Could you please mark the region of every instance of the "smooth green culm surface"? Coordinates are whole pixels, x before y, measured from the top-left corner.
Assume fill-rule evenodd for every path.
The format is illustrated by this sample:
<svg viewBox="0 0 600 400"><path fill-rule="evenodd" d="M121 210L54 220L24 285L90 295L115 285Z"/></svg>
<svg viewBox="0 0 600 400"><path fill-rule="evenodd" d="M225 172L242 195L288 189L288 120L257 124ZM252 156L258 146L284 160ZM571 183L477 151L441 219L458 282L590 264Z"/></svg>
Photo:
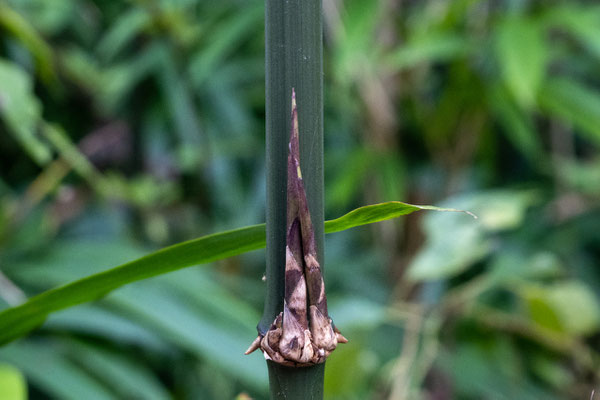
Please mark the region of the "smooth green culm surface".
<svg viewBox="0 0 600 400"><path fill-rule="evenodd" d="M322 82L322 33L321 0L297 1L267 0L266 5L265 27L266 47L266 120L267 198L266 224L267 240L267 298L264 314L258 329L265 332L275 317L283 309L285 248L287 161L291 106L292 87L296 90L300 135L300 161L321 264L323 257L323 121Z"/></svg>
<svg viewBox="0 0 600 400"><path fill-rule="evenodd" d="M257 326L260 332L265 333L277 314L283 310L287 200L286 196L288 143L290 128L291 98L292 88L295 88L298 110L301 168L314 230L319 262L324 265L323 238L324 234L323 189L323 119L322 80L322 13L321 0L267 0L265 19L266 77L266 145L267 199L266 226L267 266L266 270L267 290L263 317ZM271 385L271 399L293 399L322 398L324 368L282 370L269 363L269 370ZM303 379L297 379L296 374L302 374Z"/></svg>
<svg viewBox="0 0 600 400"><path fill-rule="evenodd" d="M268 360L269 381L271 397L275 399L294 399L319 400L323 398L324 379L315 379L324 375L325 364L320 364L310 367L304 367L296 368L283 366Z"/></svg>

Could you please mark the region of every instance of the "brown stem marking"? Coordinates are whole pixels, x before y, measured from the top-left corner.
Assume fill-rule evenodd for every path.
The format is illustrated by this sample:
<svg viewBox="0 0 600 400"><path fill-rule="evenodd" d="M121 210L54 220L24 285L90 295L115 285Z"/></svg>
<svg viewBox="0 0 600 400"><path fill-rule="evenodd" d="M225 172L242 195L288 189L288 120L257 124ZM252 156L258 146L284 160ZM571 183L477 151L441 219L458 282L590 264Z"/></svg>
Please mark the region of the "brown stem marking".
<svg viewBox="0 0 600 400"><path fill-rule="evenodd" d="M299 159L299 137L298 114L294 89L292 89L292 111L288 161L287 204L287 225L284 309L277 317L264 337L259 335L246 352L247 355L260 347L265 357L281 364L293 366L304 366L322 363L338 344L348 342L334 327L328 315L325 288L320 265L317 259L317 252L313 228L303 183Z"/></svg>

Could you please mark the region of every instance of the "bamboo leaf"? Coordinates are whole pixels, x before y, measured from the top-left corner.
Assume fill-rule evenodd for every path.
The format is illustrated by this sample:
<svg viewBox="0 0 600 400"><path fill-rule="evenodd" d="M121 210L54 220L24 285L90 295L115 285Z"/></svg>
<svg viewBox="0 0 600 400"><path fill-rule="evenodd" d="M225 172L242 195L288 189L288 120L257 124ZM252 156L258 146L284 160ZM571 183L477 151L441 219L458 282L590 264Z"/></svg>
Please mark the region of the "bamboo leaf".
<svg viewBox="0 0 600 400"><path fill-rule="evenodd" d="M69 347L68 355L74 360L76 365L84 365L89 374L101 380L121 398L141 398L151 400L166 400L171 398L165 388L145 365L135 363L133 359L117 352L106 351L104 348L68 338L65 342Z"/></svg>
<svg viewBox="0 0 600 400"><path fill-rule="evenodd" d="M596 91L589 88L585 85L574 79L559 77L555 77L541 88L539 98L540 107L549 115L555 116L575 126L580 134L596 144L600 143L600 97Z"/></svg>
<svg viewBox="0 0 600 400"><path fill-rule="evenodd" d="M437 32L425 36L412 39L397 51L391 54L387 61L391 67L398 69L412 68L422 63L428 63L443 62L468 55L472 47L470 43L463 37L451 33L443 32Z"/></svg>
<svg viewBox="0 0 600 400"><path fill-rule="evenodd" d="M544 82L549 52L544 37L544 28L532 20L516 17L510 17L499 24L496 33L496 52L498 60L506 86L512 93L517 101L526 108L533 105L540 86Z"/></svg>
<svg viewBox="0 0 600 400"><path fill-rule="evenodd" d="M600 314L597 299L593 292L584 283L576 281L566 281L545 286L533 284L526 284L517 289L528 309L531 319L538 324L552 330L577 335L589 335L597 331L600 324ZM573 312L574 308L578 312Z"/></svg>
<svg viewBox="0 0 600 400"><path fill-rule="evenodd" d="M330 220L325 222L325 233L331 233L338 232L359 226L373 223L395 218L421 210L447 211L454 212L463 212L477 218L471 212L449 208L443 208L425 205L414 205L396 201L388 202L365 206L356 209L336 219Z"/></svg>
<svg viewBox="0 0 600 400"><path fill-rule="evenodd" d="M27 385L24 377L18 369L8 364L0 363L0 399L8 399L23 400L27 399Z"/></svg>
<svg viewBox="0 0 600 400"><path fill-rule="evenodd" d="M265 225L256 225L239 229L206 236L165 248L128 263L45 292L32 298L27 302L19 306L8 309L0 313L0 343L5 343L18 338L42 323L49 313L99 298L113 290L130 283L194 265L211 262L261 248L265 246Z"/></svg>
<svg viewBox="0 0 600 400"><path fill-rule="evenodd" d="M95 300L124 285L190 266L207 263L265 247L265 224L260 224L206 236L167 247L138 259L39 294L23 304L7 309L0 313L0 344L4 344L24 335L44 322L48 314L89 301ZM325 233L332 233L367 224L394 218L421 210L458 211L430 206L419 206L393 201L358 208L339 218L325 222Z"/></svg>
<svg viewBox="0 0 600 400"><path fill-rule="evenodd" d="M0 80L2 84L0 88L0 122L4 122L8 130L38 164L42 165L50 161L52 155L47 145L36 136L36 131L41 118L41 106L39 101L33 93L33 83L30 76L16 64L0 60Z"/></svg>
<svg viewBox="0 0 600 400"><path fill-rule="evenodd" d="M114 399L115 395L110 388L97 380L87 371L66 358L62 349L42 343L30 342L26 343L15 343L2 349L2 359L19 369L26 377L29 383L34 387L48 394L50 398L67 399L108 400Z"/></svg>
<svg viewBox="0 0 600 400"><path fill-rule="evenodd" d="M0 2L0 26L12 36L21 42L29 51L36 61L36 69L42 81L47 84L55 84L57 80L56 72L53 64L52 55L52 49L49 44L45 42L36 29L26 18L3 2Z"/></svg>

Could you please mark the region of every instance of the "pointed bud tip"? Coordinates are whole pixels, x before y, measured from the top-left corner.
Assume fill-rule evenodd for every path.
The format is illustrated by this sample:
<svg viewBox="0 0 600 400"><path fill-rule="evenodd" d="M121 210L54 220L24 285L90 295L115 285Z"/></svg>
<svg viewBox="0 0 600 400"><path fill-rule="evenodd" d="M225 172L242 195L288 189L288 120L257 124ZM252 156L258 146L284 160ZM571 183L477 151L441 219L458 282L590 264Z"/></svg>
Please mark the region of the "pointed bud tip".
<svg viewBox="0 0 600 400"><path fill-rule="evenodd" d="M344 337L341 333L337 332L336 335L337 342L340 343L345 344L343 343L348 343L348 339Z"/></svg>
<svg viewBox="0 0 600 400"><path fill-rule="evenodd" d="M261 338L260 334L252 343L249 347L245 352L245 353L243 354L248 355L252 353L260 347Z"/></svg>

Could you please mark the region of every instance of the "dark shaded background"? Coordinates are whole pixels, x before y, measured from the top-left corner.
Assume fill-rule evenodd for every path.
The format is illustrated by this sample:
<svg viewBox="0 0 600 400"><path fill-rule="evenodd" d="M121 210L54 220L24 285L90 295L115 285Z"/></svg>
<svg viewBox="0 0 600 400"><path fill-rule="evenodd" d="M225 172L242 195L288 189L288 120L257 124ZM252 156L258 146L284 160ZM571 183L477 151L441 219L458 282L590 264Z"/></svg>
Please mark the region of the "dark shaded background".
<svg viewBox="0 0 600 400"><path fill-rule="evenodd" d="M480 219L453 213L419 213L401 219L331 235L326 240L327 282L332 316L350 342L331 355L326 372L327 399L588 399L600 390L600 156L600 7L589 1L476 1L324 0L326 216L331 219L361 205L391 200L448 206L474 211ZM45 289L119 264L163 246L197 236L264 221L264 6L259 0L180 1L1 0L0 15L0 307L7 307ZM128 286L99 301L54 314L40 331L0 350L0 398L20 399L21 372L27 381L30 398L228 399L267 398L266 370L260 354L241 355L254 336L264 293L264 252L260 251L211 265L178 272Z"/></svg>

